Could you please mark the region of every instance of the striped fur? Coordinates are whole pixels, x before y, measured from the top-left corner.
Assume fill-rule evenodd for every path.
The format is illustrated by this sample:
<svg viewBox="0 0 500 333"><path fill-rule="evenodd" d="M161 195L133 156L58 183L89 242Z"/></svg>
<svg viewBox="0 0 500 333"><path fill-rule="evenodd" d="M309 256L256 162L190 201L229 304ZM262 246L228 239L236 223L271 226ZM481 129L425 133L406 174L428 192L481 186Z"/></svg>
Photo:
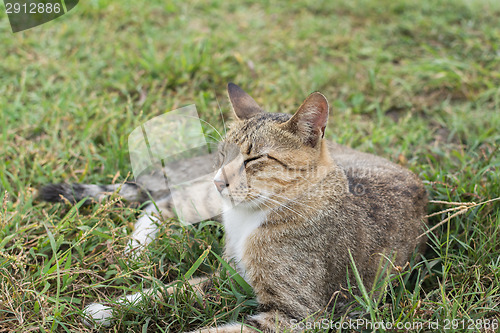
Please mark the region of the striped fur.
<svg viewBox="0 0 500 333"><path fill-rule="evenodd" d="M425 239L416 239L425 225L427 197L421 181L411 172L380 157L359 152L323 139L328 117L328 103L322 94L312 93L294 115L265 113L253 99L237 86L229 83L228 92L236 118L219 148L219 170L214 174L220 195L218 201L208 196L203 185L192 186L192 191L198 193L197 208L201 210L222 200L222 219L226 229L226 242L225 255L254 289L261 312L248 318L242 323L232 323L192 331L206 333L267 332L298 331L292 324L328 308L332 298L345 292L347 271L350 267L350 251L366 287L371 289L381 263L391 259L390 267L405 266L413 251L424 243ZM118 193L131 201L151 197L159 203L160 211L148 206L136 225L131 248L140 249L153 239L159 213L166 217L173 217L171 193L156 190L145 182L140 185L125 183ZM60 201L63 197L73 202L89 197L99 200L105 192L117 191L117 186L77 185L50 185L40 191L41 197L50 201ZM96 322L110 324L110 308L93 303L85 313ZM212 156L204 156L178 164L178 177L182 177L183 169L195 167L206 167L206 159ZM200 292L209 289L210 279L203 281L197 279L192 281ZM154 293L128 295L136 301L143 296L156 297ZM355 281L351 271L350 280Z"/></svg>

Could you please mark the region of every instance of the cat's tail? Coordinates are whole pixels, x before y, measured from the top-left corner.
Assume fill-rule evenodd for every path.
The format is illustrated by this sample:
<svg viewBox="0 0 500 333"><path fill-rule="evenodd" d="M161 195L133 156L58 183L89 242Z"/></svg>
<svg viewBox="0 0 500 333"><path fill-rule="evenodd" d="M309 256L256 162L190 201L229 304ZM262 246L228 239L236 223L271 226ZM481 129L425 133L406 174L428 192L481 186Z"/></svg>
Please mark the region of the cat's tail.
<svg viewBox="0 0 500 333"><path fill-rule="evenodd" d="M150 194L146 189L135 183L131 182L127 182L122 184L105 185L83 184L69 184L65 183L55 184L49 184L44 186L39 189L38 195L41 200L52 202L64 202L68 201L73 204L79 202L84 199L87 199L84 204L89 204L96 201L100 201L107 196L118 191L118 194L126 201L142 203L150 199Z"/></svg>

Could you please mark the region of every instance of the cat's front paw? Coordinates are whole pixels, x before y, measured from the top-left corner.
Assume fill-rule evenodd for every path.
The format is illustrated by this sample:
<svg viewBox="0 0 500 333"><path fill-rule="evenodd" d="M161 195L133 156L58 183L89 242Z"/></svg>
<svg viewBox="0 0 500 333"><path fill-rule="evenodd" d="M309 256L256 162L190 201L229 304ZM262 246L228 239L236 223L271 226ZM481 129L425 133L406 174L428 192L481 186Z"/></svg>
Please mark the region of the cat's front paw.
<svg viewBox="0 0 500 333"><path fill-rule="evenodd" d="M143 253L145 249L156 237L157 229L155 225L151 224L145 225L144 221L147 216L139 219L136 224L136 230L132 234L125 249L125 256L126 256L132 259L136 259ZM150 220L147 221L151 222Z"/></svg>
<svg viewBox="0 0 500 333"><path fill-rule="evenodd" d="M145 249L145 245L142 244L138 241L134 239L131 239L126 246L124 251L124 255L129 258L132 259L136 259L143 253Z"/></svg>
<svg viewBox="0 0 500 333"><path fill-rule="evenodd" d="M197 330L186 332L184 333L256 333L257 331L253 329L239 323L234 323L232 324L227 324L222 326L216 327L209 327L201 328Z"/></svg>
<svg viewBox="0 0 500 333"><path fill-rule="evenodd" d="M92 303L84 308L82 321L86 326L91 327L98 326L102 326L109 327L112 323L112 317L113 315L112 308L99 303Z"/></svg>

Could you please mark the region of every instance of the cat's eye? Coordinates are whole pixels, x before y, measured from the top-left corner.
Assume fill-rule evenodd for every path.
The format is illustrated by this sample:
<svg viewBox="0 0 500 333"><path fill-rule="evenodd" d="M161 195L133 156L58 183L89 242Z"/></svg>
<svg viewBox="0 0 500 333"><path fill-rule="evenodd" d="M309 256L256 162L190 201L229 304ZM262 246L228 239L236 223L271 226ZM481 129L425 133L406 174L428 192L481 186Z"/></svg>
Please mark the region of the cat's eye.
<svg viewBox="0 0 500 333"><path fill-rule="evenodd" d="M249 158L245 160L244 161L244 166L246 167L249 162L253 161L267 157L267 154L263 154L265 155L260 155Z"/></svg>

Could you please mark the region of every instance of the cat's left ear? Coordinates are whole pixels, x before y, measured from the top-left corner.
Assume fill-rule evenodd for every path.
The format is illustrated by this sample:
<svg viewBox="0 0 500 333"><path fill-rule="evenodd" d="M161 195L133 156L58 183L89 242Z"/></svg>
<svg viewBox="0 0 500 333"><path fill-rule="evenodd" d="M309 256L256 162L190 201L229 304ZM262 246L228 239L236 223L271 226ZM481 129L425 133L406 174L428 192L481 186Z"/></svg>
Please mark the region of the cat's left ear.
<svg viewBox="0 0 500 333"><path fill-rule="evenodd" d="M242 120L249 119L259 113L264 112L254 99L249 95L242 89L234 83L229 83L227 87L229 98L235 114L238 119Z"/></svg>
<svg viewBox="0 0 500 333"><path fill-rule="evenodd" d="M324 132L327 125L329 110L328 102L325 96L319 92L315 92L310 94L290 120L283 124L282 123L283 128L299 136L303 140L305 144L315 148L324 136Z"/></svg>

